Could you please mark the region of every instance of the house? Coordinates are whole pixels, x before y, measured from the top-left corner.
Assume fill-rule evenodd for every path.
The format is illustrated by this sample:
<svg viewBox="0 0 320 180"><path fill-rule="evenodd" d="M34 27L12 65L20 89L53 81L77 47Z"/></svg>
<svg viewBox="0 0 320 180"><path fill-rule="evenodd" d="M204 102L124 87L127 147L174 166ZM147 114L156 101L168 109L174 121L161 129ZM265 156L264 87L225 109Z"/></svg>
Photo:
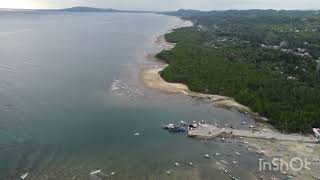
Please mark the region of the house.
<svg viewBox="0 0 320 180"><path fill-rule="evenodd" d="M296 80L296 78L292 76L290 76L286 79L289 80Z"/></svg>
<svg viewBox="0 0 320 180"><path fill-rule="evenodd" d="M307 50L302 48L297 48L297 50L299 53L303 53L307 52Z"/></svg>
<svg viewBox="0 0 320 180"><path fill-rule="evenodd" d="M320 128L313 128L314 136L318 139L320 140Z"/></svg>
<svg viewBox="0 0 320 180"><path fill-rule="evenodd" d="M286 42L281 42L280 45L280 47L284 47L288 45Z"/></svg>
<svg viewBox="0 0 320 180"><path fill-rule="evenodd" d="M264 44L261 44L262 49L263 48L267 48L268 47Z"/></svg>
<svg viewBox="0 0 320 180"><path fill-rule="evenodd" d="M273 49L280 49L280 46L272 46Z"/></svg>
<svg viewBox="0 0 320 180"><path fill-rule="evenodd" d="M312 56L308 53L310 52L305 52L304 55L305 56L311 57Z"/></svg>

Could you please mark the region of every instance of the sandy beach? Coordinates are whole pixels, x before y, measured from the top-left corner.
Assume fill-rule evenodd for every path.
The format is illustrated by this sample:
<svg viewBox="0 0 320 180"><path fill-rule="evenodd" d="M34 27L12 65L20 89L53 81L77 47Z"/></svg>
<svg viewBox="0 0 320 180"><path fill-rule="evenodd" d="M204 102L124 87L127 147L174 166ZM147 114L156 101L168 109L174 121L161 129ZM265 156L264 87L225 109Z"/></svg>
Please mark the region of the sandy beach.
<svg viewBox="0 0 320 180"><path fill-rule="evenodd" d="M141 72L140 77L142 81L147 87L158 90L168 93L182 93L190 96L194 98L206 99L207 100L211 101L215 106L220 107L231 109L232 108L237 110L241 112L252 112L249 114L256 115L256 114L251 111L248 107L242 105L237 102L232 98L218 95L204 94L190 91L188 87L186 85L178 83L171 83L167 82L160 76L160 72L167 66L169 65L165 64L161 64L157 66L159 67L149 68L144 68Z"/></svg>
<svg viewBox="0 0 320 180"><path fill-rule="evenodd" d="M275 141L258 139L248 138L244 138L243 142L248 145L248 149L257 153L263 155L264 159L270 161L274 158L280 158L288 162L295 157L306 159L312 161L311 170L304 169L298 172L295 172L291 170L285 170L280 173L293 179L299 179L308 180L315 179L320 176L320 162L318 162L320 153L320 144L313 144L297 142ZM158 63L152 67L143 68L140 73L140 80L146 87L166 93L181 93L195 98L204 99L212 103L214 106L229 109L233 109L246 114L257 121L257 129L261 131L262 130L278 133L280 133L270 125L266 123L267 118L259 116L259 114L254 112L249 108L237 102L231 97L219 96L221 95L204 94L190 91L188 87L183 84L166 82L160 75L161 71L169 65L151 55L148 56ZM164 35L157 38L156 43L167 50L174 48L175 44L166 42Z"/></svg>
<svg viewBox="0 0 320 180"><path fill-rule="evenodd" d="M267 121L267 119L260 116L249 108L237 102L231 97L227 97L218 95L208 94L199 93L191 91L189 89L185 84L175 83L170 83L165 81L160 75L161 71L169 65L165 63L160 59L158 59L153 55L148 55L147 59L151 59L158 63L152 67L143 68L140 73L140 79L143 84L147 87L167 93L180 93L188 95L194 98L204 99L208 100L218 107L229 109L234 109L238 111L243 113L247 113L253 118L259 120ZM175 43L170 43L166 41L164 35L157 37L156 44L160 45L164 50L169 50L175 47Z"/></svg>

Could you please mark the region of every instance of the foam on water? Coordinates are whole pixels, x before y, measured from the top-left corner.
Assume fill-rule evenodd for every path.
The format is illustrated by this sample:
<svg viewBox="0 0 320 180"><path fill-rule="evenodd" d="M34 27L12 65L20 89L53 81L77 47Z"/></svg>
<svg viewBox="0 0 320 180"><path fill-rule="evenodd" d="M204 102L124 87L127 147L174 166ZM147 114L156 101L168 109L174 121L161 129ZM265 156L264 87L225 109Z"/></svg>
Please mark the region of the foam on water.
<svg viewBox="0 0 320 180"><path fill-rule="evenodd" d="M121 96L135 97L142 96L144 95L142 91L137 87L135 87L132 85L130 85L123 80L115 79L112 83L110 89L112 93L112 94L116 95Z"/></svg>

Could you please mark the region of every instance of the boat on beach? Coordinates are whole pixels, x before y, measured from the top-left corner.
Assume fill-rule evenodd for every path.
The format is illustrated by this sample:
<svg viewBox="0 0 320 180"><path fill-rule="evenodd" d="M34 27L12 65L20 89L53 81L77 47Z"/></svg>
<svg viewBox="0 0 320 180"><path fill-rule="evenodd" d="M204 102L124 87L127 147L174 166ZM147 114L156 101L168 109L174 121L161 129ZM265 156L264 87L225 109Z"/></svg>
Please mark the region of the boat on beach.
<svg viewBox="0 0 320 180"><path fill-rule="evenodd" d="M167 124L169 125L163 125L163 129L168 130L170 132L186 132L187 130L186 125L183 125L187 123L184 122L182 123L180 124L182 125Z"/></svg>
<svg viewBox="0 0 320 180"><path fill-rule="evenodd" d="M29 174L30 173L26 173L20 176L21 179L26 179Z"/></svg>
<svg viewBox="0 0 320 180"><path fill-rule="evenodd" d="M170 129L174 129L175 128L174 124L169 124L167 125L163 125L163 129L167 129L166 130Z"/></svg>
<svg viewBox="0 0 320 180"><path fill-rule="evenodd" d="M187 130L185 127L181 126L180 127L176 127L172 129L168 129L169 132L186 132Z"/></svg>
<svg viewBox="0 0 320 180"><path fill-rule="evenodd" d="M96 171L92 171L90 174L90 175L94 175L99 173L103 170L94 170Z"/></svg>
<svg viewBox="0 0 320 180"><path fill-rule="evenodd" d="M319 141L320 139L320 128L313 128L314 135Z"/></svg>

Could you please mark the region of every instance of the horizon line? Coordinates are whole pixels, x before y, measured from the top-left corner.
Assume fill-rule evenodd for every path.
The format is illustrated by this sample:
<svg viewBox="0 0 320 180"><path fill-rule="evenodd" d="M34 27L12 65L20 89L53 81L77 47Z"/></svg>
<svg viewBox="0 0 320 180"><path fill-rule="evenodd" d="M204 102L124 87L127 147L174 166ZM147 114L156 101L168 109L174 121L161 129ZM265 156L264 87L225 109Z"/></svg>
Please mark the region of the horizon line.
<svg viewBox="0 0 320 180"><path fill-rule="evenodd" d="M123 9L119 9L102 7L84 6L71 6L73 7L54 8L0 8L0 10L22 10L20 11L26 10L24 11L31 10L60 10L74 8L81 7L98 9L105 10L110 10L129 11L136 11L155 12L175 12L181 10L199 11L203 12L218 11L230 11L235 10L239 11L256 10L266 10L285 11L320 11L320 7L319 9L279 9L267 8L265 9L261 8L257 8L239 9L213 9L209 10L193 9L189 9L179 8L175 10L147 10Z"/></svg>

